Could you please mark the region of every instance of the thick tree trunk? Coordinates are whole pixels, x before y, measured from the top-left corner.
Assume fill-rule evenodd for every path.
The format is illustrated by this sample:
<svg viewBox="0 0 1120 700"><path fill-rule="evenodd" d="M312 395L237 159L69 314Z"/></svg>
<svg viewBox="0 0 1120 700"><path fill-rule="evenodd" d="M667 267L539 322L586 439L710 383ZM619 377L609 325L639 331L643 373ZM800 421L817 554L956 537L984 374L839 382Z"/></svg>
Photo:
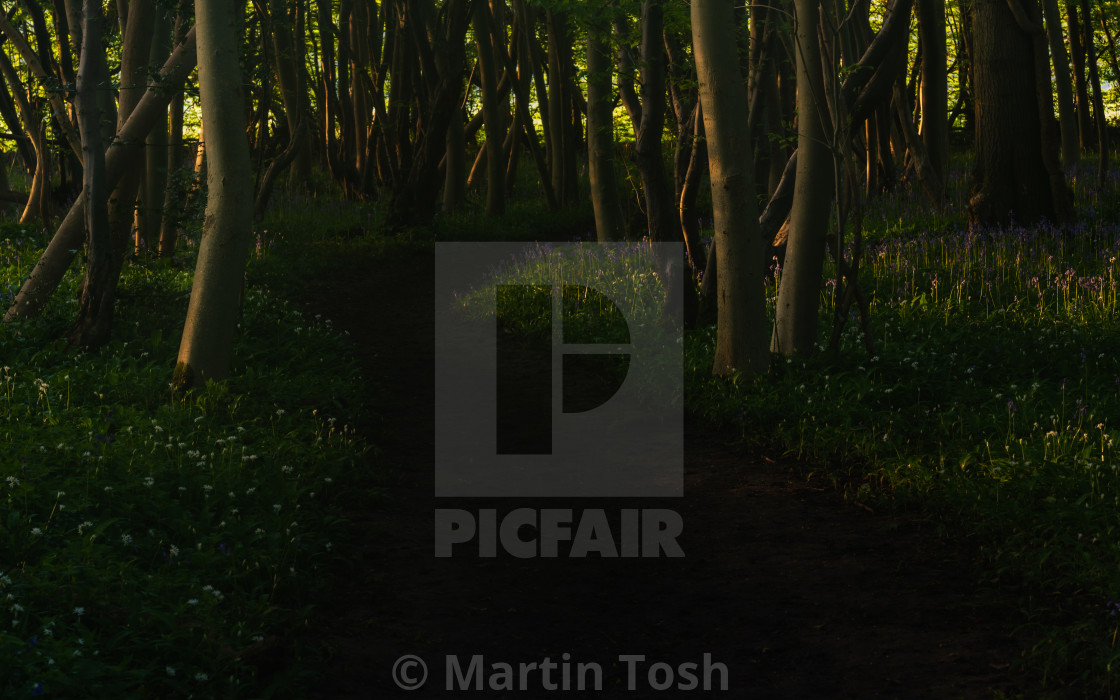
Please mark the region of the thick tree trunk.
<svg viewBox="0 0 1120 700"><path fill-rule="evenodd" d="M1038 74L1047 61L1037 53L1046 49L1036 0L1014 0L1022 20L1037 24L1033 33L1025 32L1006 0L975 0L973 22L973 84L976 115L975 164L969 214L970 224L982 226L1006 225L1013 221L1025 225L1043 219L1060 222L1070 214L1071 200L1057 161L1057 143L1044 140L1042 115L1053 115L1048 76Z"/></svg>
<svg viewBox="0 0 1120 700"><path fill-rule="evenodd" d="M601 242L622 238L623 227L617 185L615 181L612 90L613 64L608 38L610 29L607 17L599 11L595 15L587 28L587 99L588 103L587 134L590 187L595 219L597 239Z"/></svg>
<svg viewBox="0 0 1120 700"><path fill-rule="evenodd" d="M797 59L798 155L796 179L784 268L781 277L771 351L785 356L812 354L816 346L822 270L833 185L833 158L828 146L828 133L822 120L827 107L816 98L824 94L821 57L818 41L820 0L795 0L797 23L795 46Z"/></svg>
<svg viewBox="0 0 1120 700"><path fill-rule="evenodd" d="M768 334L762 273L767 247L758 228L749 133L744 133L740 125L747 120L748 100L746 88L738 67L732 0L692 0L691 10L693 41L702 110L704 117L716 232L716 243L721 269L717 287L718 312L717 335L713 374L728 375L738 371L753 374L766 373L769 362L767 343Z"/></svg>
<svg viewBox="0 0 1120 700"><path fill-rule="evenodd" d="M921 112L920 133L932 172L931 176L938 180L938 190L944 189L948 166L948 121L946 96L948 91L946 57L945 0L917 0L922 52L920 100Z"/></svg>
<svg viewBox="0 0 1120 700"><path fill-rule="evenodd" d="M222 381L228 373L240 304L245 266L252 234L252 210L244 204L253 197L251 166L245 127L243 87L238 57L238 24L234 7L225 0L195 0L200 98L204 121L209 124L206 219L181 343L172 382L175 389L181 391L202 385L208 380Z"/></svg>

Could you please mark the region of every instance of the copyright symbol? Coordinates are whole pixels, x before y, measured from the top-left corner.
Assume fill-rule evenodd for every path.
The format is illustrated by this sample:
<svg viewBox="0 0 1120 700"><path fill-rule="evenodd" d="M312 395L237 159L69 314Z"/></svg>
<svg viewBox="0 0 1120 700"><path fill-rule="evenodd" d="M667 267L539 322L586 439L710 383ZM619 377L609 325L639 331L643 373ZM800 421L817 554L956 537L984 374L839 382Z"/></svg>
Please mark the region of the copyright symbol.
<svg viewBox="0 0 1120 700"><path fill-rule="evenodd" d="M407 691L416 690L425 684L428 674L428 670L424 661L415 655L404 655L397 659L392 670L393 679L399 688Z"/></svg>

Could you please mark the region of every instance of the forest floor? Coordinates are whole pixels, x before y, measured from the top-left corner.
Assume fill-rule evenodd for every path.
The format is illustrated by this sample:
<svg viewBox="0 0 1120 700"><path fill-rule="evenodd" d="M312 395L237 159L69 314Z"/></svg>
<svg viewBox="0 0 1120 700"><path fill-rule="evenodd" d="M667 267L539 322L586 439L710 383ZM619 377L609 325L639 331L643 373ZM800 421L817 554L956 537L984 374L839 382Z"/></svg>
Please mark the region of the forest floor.
<svg viewBox="0 0 1120 700"><path fill-rule="evenodd" d="M646 674L651 663L698 663L701 680L705 653L726 666L730 698L995 698L1031 692L1013 666L1021 651L1010 633L1016 614L990 589L978 586L966 546L944 540L918 515L872 513L843 499L831 478L791 462L746 453L731 442L690 425L685 435L685 497L657 504L678 510L684 518L683 559L483 559L468 551L440 560L433 556L433 509L464 506L438 502L433 493L433 260L430 246L373 258L340 260L336 273L307 282L305 305L350 332L361 360L370 400L366 434L379 450L345 514L353 529L351 566L332 583L333 592L301 647L320 649L322 677L315 698L438 698L457 694L445 688L445 657L455 654L465 670L474 654L490 664L569 660L572 686L578 681L575 663L596 663L603 669L602 692L582 692L585 698L707 697L698 690L651 691ZM406 653L420 656L431 669L426 686L406 693L393 682L394 662ZM530 675L530 690L469 692L476 697L536 698L543 695L539 670ZM632 693L621 654L644 654ZM477 502L471 506L509 508L509 504ZM575 503L577 507L606 507L604 503ZM562 683L562 668L550 676Z"/></svg>

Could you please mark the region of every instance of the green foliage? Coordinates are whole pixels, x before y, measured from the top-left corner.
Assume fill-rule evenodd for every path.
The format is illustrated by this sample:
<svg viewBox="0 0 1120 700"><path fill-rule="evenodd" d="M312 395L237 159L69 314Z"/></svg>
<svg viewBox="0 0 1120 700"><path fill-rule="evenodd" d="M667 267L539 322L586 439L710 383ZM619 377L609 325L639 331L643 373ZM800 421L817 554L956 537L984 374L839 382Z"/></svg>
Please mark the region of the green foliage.
<svg viewBox="0 0 1120 700"><path fill-rule="evenodd" d="M308 668L287 668L268 678L257 667L287 650L290 628L303 623L329 569L345 549L345 533L330 506L368 450L352 428L361 399L352 349L327 323L311 320L262 286L247 289L232 380L174 398L168 389L191 280L178 262L127 265L123 278L113 342L96 353L82 354L53 339L73 315L79 269L72 270L42 319L0 326L0 536L0 597L6 616L0 632L0 696L45 694L60 697L281 697L305 680ZM0 295L6 303L45 241L24 227L0 226Z"/></svg>
<svg viewBox="0 0 1120 700"><path fill-rule="evenodd" d="M848 485L847 496L875 508L917 507L976 544L982 557L980 578L998 583L1020 600L1022 616L1016 626L1030 648L1023 665L1057 684L1078 681L1092 696L1114 683L1120 590L1120 518L1118 514L1120 413L1120 324L1120 229L1096 212L1120 201L1116 173L1104 191L1077 185L1083 221L1063 228L1045 226L989 231L964 230L963 169L957 169L948 209L933 212L920 195L904 192L872 202L867 215L871 243L864 257L862 283L871 300L876 355L866 356L857 317L848 318L839 355L777 361L766 377L711 378L715 328L699 330L685 340L686 408L695 418L736 431L746 443L834 471ZM821 334L832 328L830 280L822 294ZM1078 173L1075 183L1092 182L1091 173Z"/></svg>

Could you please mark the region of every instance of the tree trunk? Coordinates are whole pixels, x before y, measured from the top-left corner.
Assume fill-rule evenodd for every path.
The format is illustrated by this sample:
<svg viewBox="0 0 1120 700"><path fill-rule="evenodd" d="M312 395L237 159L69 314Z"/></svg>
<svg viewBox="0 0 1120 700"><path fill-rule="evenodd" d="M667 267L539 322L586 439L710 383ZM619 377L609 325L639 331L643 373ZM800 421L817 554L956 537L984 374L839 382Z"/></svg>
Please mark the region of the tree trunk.
<svg viewBox="0 0 1120 700"><path fill-rule="evenodd" d="M120 74L120 95L118 101L117 130L121 128L143 95L148 84L148 60L150 55L155 14L154 0L130 0L128 18L122 40ZM136 167L125 172L109 196L109 218L114 244L124 250L123 241L130 237L135 219L135 208L141 180L142 167ZM116 285L116 278L110 284Z"/></svg>
<svg viewBox="0 0 1120 700"><path fill-rule="evenodd" d="M548 117L551 149L550 158L552 188L559 206L568 205L575 201L578 176L576 161L576 135L573 123L573 108L572 83L574 70L571 53L571 41L566 13L550 10L546 14L548 37L549 78L548 83Z"/></svg>
<svg viewBox="0 0 1120 700"><path fill-rule="evenodd" d="M78 316L69 334L70 344L89 349L98 348L108 342L111 333L115 292L113 282L122 259L114 247L110 233L107 202L109 193L105 181L105 156L101 143L101 113L97 91L106 88L97 81L104 74L105 52L101 39L102 12L100 0L84 0L83 43L76 83L76 98L83 149L84 175L83 192L86 201L85 224L88 262L79 300Z"/></svg>
<svg viewBox="0 0 1120 700"><path fill-rule="evenodd" d="M713 374L729 375L737 371L752 374L766 373L769 363L764 290L761 278L767 247L758 226L749 135L740 128L747 118L748 100L746 88L738 67L732 0L693 0L691 8L693 43L707 146L716 232L716 243L721 269L717 285L718 320Z"/></svg>
<svg viewBox="0 0 1120 700"><path fill-rule="evenodd" d="M1093 113L1095 118L1096 134L1098 149L1098 171L1097 178L1098 186L1102 187L1106 184L1109 161L1109 154L1108 133L1104 110L1102 90L1098 70L1098 59L1091 29L1093 25L1091 8L1087 0L1081 0L1081 6L1086 30L1086 54L1090 84L1092 92Z"/></svg>
<svg viewBox="0 0 1120 700"><path fill-rule="evenodd" d="M595 219L597 240L603 242L622 238L623 227L614 168L613 108L611 90L613 71L613 64L609 43L609 24L605 15L595 9L595 13L587 29L587 98L588 104L587 127L588 158L591 195Z"/></svg>
<svg viewBox="0 0 1120 700"><path fill-rule="evenodd" d="M291 3L285 0L269 0L269 14L277 76L283 101L287 128L295 150L289 174L289 187L303 187L310 179L311 167L309 134L310 130L304 127L308 109L305 83L300 78L305 62L305 42L293 40L294 29L298 7L294 10L290 7Z"/></svg>
<svg viewBox="0 0 1120 700"><path fill-rule="evenodd" d="M1066 4L1069 41L1074 79L1078 126L1081 148L1085 150L1093 150L1096 146L1094 138L1095 132L1090 113L1090 104L1086 74L1086 51L1081 39L1084 35L1078 12L1077 0L1067 0Z"/></svg>
<svg viewBox="0 0 1120 700"><path fill-rule="evenodd" d="M168 152L169 132L168 119L160 119L146 139L144 176L137 215L136 248L139 251L155 250L159 239L168 178ZM172 24L163 8L157 8L154 21L149 60L149 65L162 65L170 54ZM149 87L155 84L149 80Z"/></svg>
<svg viewBox="0 0 1120 700"><path fill-rule="evenodd" d="M185 158L183 139L184 117L184 97L181 91L176 91L170 103L169 112L169 128L167 164L168 175L178 172L183 167ZM159 246L159 258L170 258L176 249L179 218L175 188L167 187L165 191ZM180 0L174 30L173 45L179 45L186 35L190 8L188 4L189 0Z"/></svg>
<svg viewBox="0 0 1120 700"><path fill-rule="evenodd" d="M812 354L816 346L822 270L833 185L833 162L827 139L829 134L823 122L826 106L816 98L824 94L821 57L818 41L820 0L795 0L797 24L795 40L797 80L798 152L796 178L789 233L777 304L771 351L785 356Z"/></svg>
<svg viewBox="0 0 1120 700"><path fill-rule="evenodd" d="M451 114L446 137L445 172L442 208L444 212L453 212L459 209L466 201L466 152L463 114L461 109L457 108Z"/></svg>
<svg viewBox="0 0 1120 700"><path fill-rule="evenodd" d="M486 216L498 216L504 212L505 202L505 169L506 163L503 145L506 130L505 111L498 99L497 85L498 81L494 58L494 49L492 39L492 17L489 4L484 2L475 2L473 9L474 32L478 54L479 73L482 91L482 108L486 133L487 183Z"/></svg>
<svg viewBox="0 0 1120 700"><path fill-rule="evenodd" d="M209 124L206 219L181 343L172 382L175 389L181 391L202 385L209 380L221 381L228 375L245 269L252 232L252 210L244 204L253 197L251 165L245 127L243 87L238 57L239 34L235 8L225 0L195 0L198 50L200 100L205 122Z"/></svg>
<svg viewBox="0 0 1120 700"><path fill-rule="evenodd" d="M975 166L969 208L969 224L981 226L1006 225L1013 222L1029 224L1039 220L1062 221L1070 215L1071 198L1057 163L1057 142L1047 143L1043 136L1043 114L1052 119L1049 74L1040 75L1041 67L1046 66L1045 56L1037 53L1046 49L1036 0L1013 0L1023 20L1037 25L1031 34L1024 30L1006 0L975 0L973 20L973 81L975 112Z"/></svg>
<svg viewBox="0 0 1120 700"><path fill-rule="evenodd" d="M45 138L38 112L34 109L8 56L0 51L0 71L8 85L9 92L18 110L23 127L30 140L34 156L34 168L27 202L19 219L20 223L28 223L38 217L46 230L49 219L49 155L46 148Z"/></svg>
<svg viewBox="0 0 1120 700"><path fill-rule="evenodd" d="M922 53L920 98L921 112L920 133L932 171L931 176L938 180L937 190L944 190L948 167L948 121L946 96L948 91L947 81L945 11L944 0L917 0Z"/></svg>
<svg viewBox="0 0 1120 700"><path fill-rule="evenodd" d="M1057 94L1061 140L1061 161L1066 171L1080 162L1080 145L1078 133L1077 113L1074 105L1069 60L1062 32L1062 25L1057 0L1042 0L1045 16L1045 25L1047 32L1053 67L1054 82Z"/></svg>
<svg viewBox="0 0 1120 700"><path fill-rule="evenodd" d="M138 146L166 109L172 96L181 89L182 85L195 66L195 30L192 28L161 70L160 90L147 90L125 125L105 151L105 181L107 189L115 186L127 168L134 167L141 155ZM74 203L21 288L13 304L3 317L5 322L38 316L63 277L82 241L85 212L85 197L81 194Z"/></svg>

